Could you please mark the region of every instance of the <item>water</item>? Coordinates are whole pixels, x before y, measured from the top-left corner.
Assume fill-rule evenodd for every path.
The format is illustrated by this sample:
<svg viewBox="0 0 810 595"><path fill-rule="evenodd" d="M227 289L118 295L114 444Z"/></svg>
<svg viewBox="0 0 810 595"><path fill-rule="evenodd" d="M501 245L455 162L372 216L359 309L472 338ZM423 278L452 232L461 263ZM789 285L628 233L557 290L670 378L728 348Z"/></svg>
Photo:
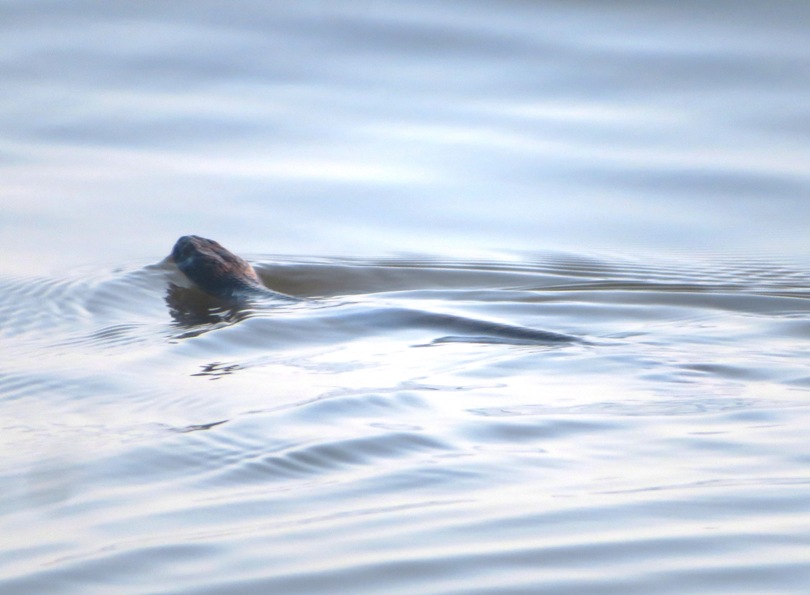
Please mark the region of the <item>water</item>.
<svg viewBox="0 0 810 595"><path fill-rule="evenodd" d="M807 443L810 334L808 242L808 8L801 4L514 2L97 3L1 2L1 134L0 391L0 592L17 594L380 593L806 593L810 588L810 447ZM211 237L252 260L268 287L306 299L299 303L221 309L191 290L170 289L184 280L165 258L177 237L189 232ZM583 340L560 345L492 340L475 332L476 320L570 334ZM471 320L471 330L441 323L444 314Z"/></svg>

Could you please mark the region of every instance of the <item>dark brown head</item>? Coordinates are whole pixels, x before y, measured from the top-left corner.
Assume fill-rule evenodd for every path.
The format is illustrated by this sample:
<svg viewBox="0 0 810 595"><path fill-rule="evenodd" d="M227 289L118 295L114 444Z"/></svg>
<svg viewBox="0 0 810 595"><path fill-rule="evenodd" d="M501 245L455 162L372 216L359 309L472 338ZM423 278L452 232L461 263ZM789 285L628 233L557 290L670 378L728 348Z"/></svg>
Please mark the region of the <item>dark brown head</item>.
<svg viewBox="0 0 810 595"><path fill-rule="evenodd" d="M215 241L192 235L178 238L171 255L177 266L184 274L204 292L221 299L235 299L248 292L264 289L260 279L251 265L245 260L229 251Z"/></svg>

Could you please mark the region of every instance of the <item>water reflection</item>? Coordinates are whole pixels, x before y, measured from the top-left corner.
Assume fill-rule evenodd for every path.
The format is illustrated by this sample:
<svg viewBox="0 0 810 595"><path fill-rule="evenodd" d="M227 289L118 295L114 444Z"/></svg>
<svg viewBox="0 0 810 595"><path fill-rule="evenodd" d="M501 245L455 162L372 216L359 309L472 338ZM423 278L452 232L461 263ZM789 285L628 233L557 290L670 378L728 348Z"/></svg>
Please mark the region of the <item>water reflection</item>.
<svg viewBox="0 0 810 595"><path fill-rule="evenodd" d="M436 541L449 553L440 560L456 582L484 561L489 581L511 573L516 558L532 559L560 550L597 567L616 560L613 546L593 551L593 542L620 543L635 560L643 550L647 564L667 568L673 561L672 539L686 534L685 556L695 547L715 547L705 539L705 523L712 522L721 547L738 542L738 523L772 524L768 505L789 503L791 528L808 517L805 483L799 477L804 460L808 275L799 269L765 261L659 263L556 254L516 263L427 259L276 261L258 267L268 284L321 299L237 308L170 281L172 269L164 264L132 272L88 274L68 292L34 292L23 282L11 286L2 303L12 322L34 306L56 317L84 303L84 340L66 342L77 324L24 327L7 344L7 365L31 369L24 350L33 343L51 355L25 374L0 377L0 402L45 402L44 414L31 415L22 405L3 426L10 477L22 486L6 510L12 523L34 514L53 514L72 526L76 540L26 534L36 547L16 555L66 574L85 572L90 560L112 573L119 561L98 552L115 551L159 568L166 548L153 549L155 526L172 525L160 539L179 549L203 539L234 558L223 592L237 591L245 578L240 563L257 564L272 592L308 592L288 586L288 568L267 569L266 560L295 540L320 557L340 549L332 520L351 530L360 556L383 575L391 566L379 557L380 532L408 537L384 544L391 557L434 563ZM30 443L59 436L88 441L68 470L44 482L49 464L21 474L14 445L35 427ZM55 579L38 565L0 573L0 584L10 592L27 592L12 577L51 585ZM351 554L334 562L341 584L356 593L365 562ZM466 503L463 509L425 520L391 510L425 511L436 501ZM110 330L133 322L131 330L140 340L113 351ZM614 340L585 343L534 329L560 329ZM657 580L640 579L635 564L620 576L645 583L641 592L659 592ZM306 565L295 572L296 584L310 585L321 575ZM410 591L431 572L401 575L402 591ZM468 536L478 552L467 560L457 545L459 533ZM667 543L650 553L649 518ZM733 557L712 550L711 563L736 567L736 549ZM751 490L782 488L749 506ZM705 508L707 490L724 503L716 511ZM557 573L566 563L551 557L542 567ZM704 585L691 563L679 572ZM671 509L700 519L689 527ZM582 579L574 573L568 591L581 591ZM532 576L532 585L549 585L542 573ZM87 546L99 535L113 546ZM794 528L775 531L801 541ZM432 341L450 331L460 339ZM753 556L762 551L753 541L746 546ZM167 343L167 326L180 333ZM372 581L377 592L387 578Z"/></svg>
<svg viewBox="0 0 810 595"><path fill-rule="evenodd" d="M185 331L176 338L182 339L198 336L213 329L235 324L250 316L250 311L247 307L224 302L208 295L198 289L181 287L170 283L164 298L171 317L176 327Z"/></svg>
<svg viewBox="0 0 810 595"><path fill-rule="evenodd" d="M179 428L174 428L173 431L180 433L187 433L201 431L207 431L227 423L231 421L226 419L208 423L200 424L194 424Z"/></svg>
<svg viewBox="0 0 810 595"><path fill-rule="evenodd" d="M807 93L807 41L795 24L807 21L807 7L800 3L765 9L753 4L728 10L656 2L642 10L631 4L566 6L549 3L508 2L460 9L458 4L347 2L336 8L320 3L241 3L229 8L181 2L171 9L154 7L132 22L130 10L117 2L101 13L88 3L70 10L71 27L55 24L59 14L30 2L7 5L0 28L8 48L4 83L15 91L3 99L3 191L7 227L5 270L50 269L60 263L92 262L102 253L117 262L159 253L180 227L198 229L227 241L242 237L253 250L331 255L418 252L480 255L488 251L548 249L664 252L671 249L768 250L804 256L807 248L799 222L808 219L806 107L795 98ZM126 219L109 197L134 206ZM115 230L116 242L109 242L97 229Z"/></svg>
<svg viewBox="0 0 810 595"><path fill-rule="evenodd" d="M808 373L810 318L807 268L779 264L808 260L808 73L810 3L681 2L677 3L355 1L111 3L3 2L0 111L1 239L0 524L0 592L105 595L110 591L193 593L574 593L807 592L810 511ZM110 272L159 255L186 228L249 252L318 255L318 261L267 263L261 270L270 287L321 300L277 309L232 308L198 292L166 285L162 268L131 275ZM469 341L484 320L616 340L551 348ZM417 253L410 261L363 259ZM448 332L466 340L431 343ZM78 264L91 267L66 279Z"/></svg>

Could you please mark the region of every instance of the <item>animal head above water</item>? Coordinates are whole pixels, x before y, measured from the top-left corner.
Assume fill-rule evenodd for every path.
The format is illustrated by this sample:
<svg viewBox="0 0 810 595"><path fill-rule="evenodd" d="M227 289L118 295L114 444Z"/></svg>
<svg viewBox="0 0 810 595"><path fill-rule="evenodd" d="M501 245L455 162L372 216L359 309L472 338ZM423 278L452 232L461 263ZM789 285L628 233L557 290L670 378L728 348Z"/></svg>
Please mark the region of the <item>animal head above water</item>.
<svg viewBox="0 0 810 595"><path fill-rule="evenodd" d="M179 269L205 293L221 299L233 299L246 292L261 291L265 289L253 267L244 259L234 254L215 241L194 235L179 237L173 248L171 256Z"/></svg>

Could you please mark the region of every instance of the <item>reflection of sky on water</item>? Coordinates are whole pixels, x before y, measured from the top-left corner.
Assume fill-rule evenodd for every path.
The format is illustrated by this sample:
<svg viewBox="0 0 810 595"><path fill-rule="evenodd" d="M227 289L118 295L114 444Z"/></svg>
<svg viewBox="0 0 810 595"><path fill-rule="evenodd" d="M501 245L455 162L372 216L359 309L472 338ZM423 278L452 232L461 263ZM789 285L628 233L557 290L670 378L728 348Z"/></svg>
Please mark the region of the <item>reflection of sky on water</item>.
<svg viewBox="0 0 810 595"><path fill-rule="evenodd" d="M109 592L110 583L127 592L635 592L799 592L808 583L807 400L808 275L806 265L807 182L808 9L802 3L672 2L624 3L505 0L485 2L271 0L140 2L6 0L0 9L0 250L0 340L6 357L0 379L1 519L8 543L0 555L2 593ZM254 261L267 286L309 299L295 304L223 309L182 284L181 274L167 262L153 266L187 232L212 237ZM573 334L587 341L559 348L469 341L490 321Z"/></svg>
<svg viewBox="0 0 810 595"><path fill-rule="evenodd" d="M60 264L128 259L162 254L178 234L191 232L214 236L249 251L328 254L414 252L468 255L502 250L639 251L666 252L671 250L772 251L801 258L806 251L801 224L809 218L805 97L808 87L803 7L734 7L733 20L722 6L650 4L642 7L509 2L496 5L412 3L177 3L151 6L84 2L69 6L12 2L0 27L7 51L0 77L9 93L0 98L4 251L12 256L6 270L47 270Z"/></svg>

